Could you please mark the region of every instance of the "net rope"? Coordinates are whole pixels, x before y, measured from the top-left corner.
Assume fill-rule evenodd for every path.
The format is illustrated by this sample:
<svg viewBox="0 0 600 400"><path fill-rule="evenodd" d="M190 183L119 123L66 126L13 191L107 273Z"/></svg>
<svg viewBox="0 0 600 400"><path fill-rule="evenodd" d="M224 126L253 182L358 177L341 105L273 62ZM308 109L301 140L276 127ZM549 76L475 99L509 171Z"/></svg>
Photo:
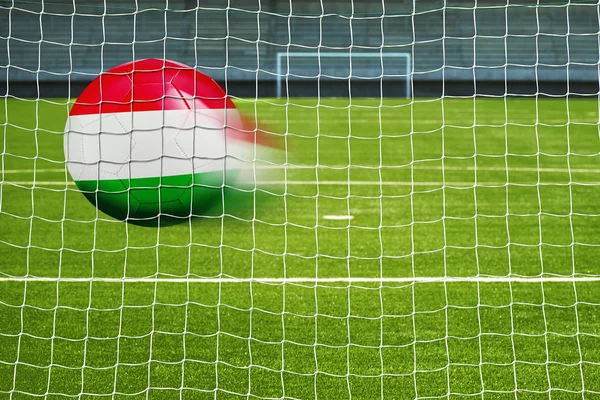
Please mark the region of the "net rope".
<svg viewBox="0 0 600 400"><path fill-rule="evenodd" d="M592 398L600 395L600 286L598 223L600 216L599 14L597 1L494 3L462 0L422 2L213 0L207 1L0 1L0 387L0 397L261 398ZM67 172L63 147L64 124L78 93L98 74L122 63L151 56L186 63L218 81L239 109L264 125L267 134L284 142L282 160L273 162L253 153L255 186L239 202L214 215L198 217L172 227L144 228L115 220L90 205ZM272 173L267 185L258 178L262 169Z"/></svg>

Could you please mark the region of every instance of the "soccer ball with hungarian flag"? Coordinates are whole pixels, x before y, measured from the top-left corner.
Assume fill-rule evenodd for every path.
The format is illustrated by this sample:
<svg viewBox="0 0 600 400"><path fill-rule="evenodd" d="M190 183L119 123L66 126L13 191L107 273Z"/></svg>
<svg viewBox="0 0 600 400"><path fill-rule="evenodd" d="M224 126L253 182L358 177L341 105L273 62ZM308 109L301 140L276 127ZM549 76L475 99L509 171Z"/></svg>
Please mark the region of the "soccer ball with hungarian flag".
<svg viewBox="0 0 600 400"><path fill-rule="evenodd" d="M64 147L67 167L76 185L89 201L102 211L115 218L142 225L169 224L185 221L190 217L202 215L222 199L225 190L253 183L243 181L243 170L251 169L258 149L272 147L264 131L257 129L256 123L242 116L231 100L214 80L191 67L175 62L157 59L145 59L124 64L102 73L86 87L71 109L65 130Z"/></svg>

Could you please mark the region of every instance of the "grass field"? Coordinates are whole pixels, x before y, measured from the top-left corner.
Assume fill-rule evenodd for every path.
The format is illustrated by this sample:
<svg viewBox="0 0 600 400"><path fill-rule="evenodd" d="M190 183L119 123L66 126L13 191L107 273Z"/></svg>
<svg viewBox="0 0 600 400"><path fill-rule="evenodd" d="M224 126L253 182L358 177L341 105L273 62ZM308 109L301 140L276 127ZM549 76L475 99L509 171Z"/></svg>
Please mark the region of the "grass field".
<svg viewBox="0 0 600 400"><path fill-rule="evenodd" d="M74 187L64 169L62 134L69 108L66 100L8 100L0 101L0 362L0 399L49 398L187 399L252 397L273 398L371 399L375 398L600 399L600 149L598 100L532 99L396 99L377 100L295 99L289 104L279 100L237 101L238 107L254 114L274 131L286 134L288 168L279 177L282 183L257 192L257 204L227 205L224 215L158 229L127 225L97 212ZM330 220L330 215L352 215L353 220Z"/></svg>

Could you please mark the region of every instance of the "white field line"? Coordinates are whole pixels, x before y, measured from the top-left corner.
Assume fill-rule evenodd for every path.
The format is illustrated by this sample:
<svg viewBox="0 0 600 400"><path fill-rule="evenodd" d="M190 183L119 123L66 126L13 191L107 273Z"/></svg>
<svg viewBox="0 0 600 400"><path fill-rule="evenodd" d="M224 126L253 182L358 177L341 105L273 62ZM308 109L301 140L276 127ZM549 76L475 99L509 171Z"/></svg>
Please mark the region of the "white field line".
<svg viewBox="0 0 600 400"><path fill-rule="evenodd" d="M3 181L5 182L0 181L0 185L2 184L6 184L26 186L31 186L35 184L37 186L63 186L67 185L71 186L75 186L75 182L45 181Z"/></svg>
<svg viewBox="0 0 600 400"><path fill-rule="evenodd" d="M508 171L523 172L560 172L583 173L600 173L600 169L590 168L550 168L518 167L508 167ZM507 171L507 168L501 167L486 167L464 166L437 166L413 165L412 168L418 170L444 170L467 171ZM266 165L264 166L257 166L256 169L260 170L287 169L291 170L298 169L306 169L353 168L360 168L365 166L354 165L348 166L325 166L293 165L286 166L276 165ZM10 169L8 170L0 170L0 175L5 174L36 173L65 173L66 169ZM382 169L403 169L401 168L411 169L410 165L402 166L382 166ZM377 166L370 166L368 168L377 169Z"/></svg>
<svg viewBox="0 0 600 400"><path fill-rule="evenodd" d="M67 170L63 169L65 168L61 169L55 168L57 169L17 169L1 170L0 168L0 174L4 173L5 174L9 174L30 173L63 173Z"/></svg>
<svg viewBox="0 0 600 400"><path fill-rule="evenodd" d="M588 173L600 173L600 168L544 168L522 167L509 167L507 171L524 172L565 172ZM445 167L434 165L413 165L412 168L415 169L439 171L443 170L452 171L506 171L507 168L501 167L459 167L446 165ZM362 168L365 166L357 165L324 165L320 166L310 165L264 165L255 167L257 170L290 169L304 169L357 168ZM5 174L20 174L43 173L63 173L67 170L59 168L48 168L44 169L12 169L0 170L0 175ZM410 169L411 165L403 165L401 166L382 166L381 169L401 169L403 168ZM370 169L377 169L377 166L369 166Z"/></svg>
<svg viewBox="0 0 600 400"><path fill-rule="evenodd" d="M584 173L600 173L600 169L576 168L548 168L518 167L509 167L508 171L523 172L561 172ZM445 170L468 171L507 171L507 169L503 167L463 167L443 166L445 167L437 166L414 166L414 169L431 170Z"/></svg>
<svg viewBox="0 0 600 400"><path fill-rule="evenodd" d="M373 181L295 181L289 180L287 181L259 181L255 184L300 185L350 185L377 186L385 185L400 186L440 186L471 187L475 186L475 182L422 182L388 181L381 182ZM520 167L510 168L509 166L508 171L523 172L560 172L583 173L600 173L600 169L590 169L544 168ZM412 168L420 170L446 170L469 171L507 171L507 169L502 167L481 167L429 166L413 165ZM54 181L0 181L0 185L3 183L26 186L36 185L43 186L74 186L74 182ZM24 169L22 170L0 170L0 175L5 174L32 173L64 173L65 169ZM257 169L271 170L284 169L317 169L322 167L316 166L293 166L263 165L256 168ZM476 186L505 186L506 182L487 182L479 181ZM397 169L402 168L408 168L412 167L408 165L404 167L393 167ZM344 168L344 166L337 166L334 168ZM595 184L591 182L588 184Z"/></svg>
<svg viewBox="0 0 600 400"><path fill-rule="evenodd" d="M514 277L508 276L506 277L398 277L377 278L355 277L311 278L235 278L228 277L218 278L201 278L197 277L183 278L163 278L151 277L129 278L79 278L29 277L0 277L0 282L44 282L87 283L95 282L108 283L226 283L255 283L278 284L299 284L306 283L310 284L331 283L445 283L553 283L600 282L600 276L546 277Z"/></svg>
<svg viewBox="0 0 600 400"><path fill-rule="evenodd" d="M486 167L464 166L443 166L412 165L412 168L416 170L443 170L466 171L495 171L534 172L560 172L583 173L600 173L600 169L588 168L562 168L508 167L508 169L504 167ZM292 165L289 166L275 165L256 166L257 170L280 170L288 169L292 170L297 169L311 170L320 169L341 169L346 168L367 169L379 169L379 166L362 166L358 165L342 166L314 166ZM402 169L410 170L411 165L403 165L401 166L382 166L381 170Z"/></svg>
<svg viewBox="0 0 600 400"><path fill-rule="evenodd" d="M505 186L507 182L425 182L388 181L379 182L377 181L266 181L264 182L257 182L257 184L294 185L305 185L344 186L352 185L361 186L440 186L452 186L469 187L485 185L488 186Z"/></svg>
<svg viewBox="0 0 600 400"><path fill-rule="evenodd" d="M524 186L537 186L537 183L493 182L485 182L481 181L475 182L439 182L434 181L428 182L385 181L381 182L375 181L256 181L255 185L267 185L316 186L407 186L414 187L412 186L459 187L469 188L474 187L500 187L517 185ZM76 186L74 182L40 181L0 181L0 186L3 184L16 185L30 187L59 186L63 187L68 186ZM600 185L600 182L582 182L578 184L592 186ZM560 185L567 185L566 183Z"/></svg>
<svg viewBox="0 0 600 400"><path fill-rule="evenodd" d="M451 127L458 127L466 129L475 127L496 126L527 126L527 127L548 125L553 126L565 126L571 124L587 124L591 125L598 124L598 120L573 120L555 119L546 119L524 123L520 123L512 121L500 120L489 120L482 122L478 122L473 125L463 125L459 123L455 123L446 121L444 126ZM347 125L352 124L367 124L372 125L374 122L379 124L377 117L372 119L365 119L353 118L349 119L339 118L328 118L324 117L317 120L317 126L320 125L334 124L338 125L343 123ZM435 124L441 128L444 127L439 120L431 120L415 117L414 122L420 124ZM314 121L299 119L288 119L287 123L291 124L314 125ZM265 119L260 121L267 124L277 124L287 122L284 120ZM384 117L382 119L382 123L393 123L397 120ZM410 106L408 104L403 107Z"/></svg>
<svg viewBox="0 0 600 400"><path fill-rule="evenodd" d="M506 186L507 182L416 182L392 181L376 182L378 181L257 181L256 185L290 185L299 186L303 185L310 186L315 186L319 185L328 186L346 186L350 185L359 186L437 186L460 187L493 186ZM35 184L36 187L49 186L75 186L75 182L39 181L9 181L1 182L0 180L0 185L4 184L8 184L24 186L32 186ZM589 185L595 185L600 183L593 182L585 183ZM526 185L535 185L533 183Z"/></svg>

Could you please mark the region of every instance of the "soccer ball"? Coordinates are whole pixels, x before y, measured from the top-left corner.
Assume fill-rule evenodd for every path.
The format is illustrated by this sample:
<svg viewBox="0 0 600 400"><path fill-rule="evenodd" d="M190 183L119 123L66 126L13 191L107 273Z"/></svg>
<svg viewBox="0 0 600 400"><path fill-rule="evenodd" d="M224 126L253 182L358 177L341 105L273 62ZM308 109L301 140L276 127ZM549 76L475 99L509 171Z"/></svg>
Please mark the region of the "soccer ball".
<svg viewBox="0 0 600 400"><path fill-rule="evenodd" d="M64 146L67 167L76 185L92 204L112 217L137 224L176 223L196 215L201 215L221 200L224 190L235 186L243 169L252 164L257 144L256 127L244 119L219 85L209 77L184 64L158 59L146 59L121 65L102 74L89 84L72 107L65 129Z"/></svg>

